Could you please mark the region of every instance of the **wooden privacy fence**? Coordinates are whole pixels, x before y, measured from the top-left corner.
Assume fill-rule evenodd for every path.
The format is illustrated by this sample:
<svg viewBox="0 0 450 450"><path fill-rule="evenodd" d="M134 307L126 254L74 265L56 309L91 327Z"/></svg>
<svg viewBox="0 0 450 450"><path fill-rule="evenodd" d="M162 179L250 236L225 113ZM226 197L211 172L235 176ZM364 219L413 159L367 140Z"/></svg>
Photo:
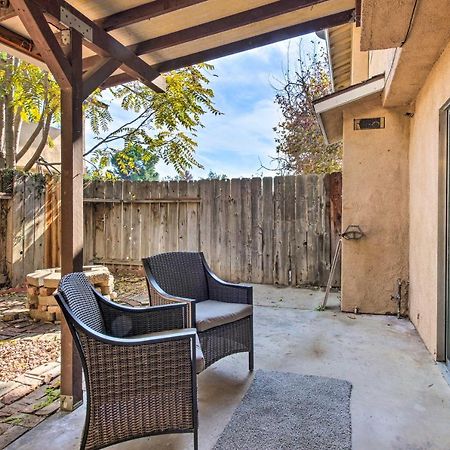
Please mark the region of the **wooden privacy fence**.
<svg viewBox="0 0 450 450"><path fill-rule="evenodd" d="M112 266L140 266L142 257L166 251L203 251L214 271L225 280L297 286L311 285L322 286L326 284L334 251L340 230L341 203L341 174L245 179L155 182L108 182L98 181L86 183L84 191L84 257L85 263L100 263ZM60 186L57 180L51 178L16 176L13 189L6 195L0 193L0 275L7 275L13 285L20 283L26 274L36 269L59 266L60 234ZM340 285L340 269L333 282L336 287Z"/></svg>
<svg viewBox="0 0 450 450"><path fill-rule="evenodd" d="M323 286L327 283L332 257L340 231L341 199L341 174L310 175L247 179L157 182L91 182L85 189L85 261L116 265L140 265L142 257L166 251L203 251L214 271L225 280L297 286L310 285ZM340 276L339 269L334 284L339 285Z"/></svg>
<svg viewBox="0 0 450 450"><path fill-rule="evenodd" d="M40 268L59 266L60 224L59 214L60 188L58 180L53 178L36 175L29 176L15 174L13 182L6 188L3 181L5 177L0 175L0 285L9 280L12 285L20 284L28 273Z"/></svg>

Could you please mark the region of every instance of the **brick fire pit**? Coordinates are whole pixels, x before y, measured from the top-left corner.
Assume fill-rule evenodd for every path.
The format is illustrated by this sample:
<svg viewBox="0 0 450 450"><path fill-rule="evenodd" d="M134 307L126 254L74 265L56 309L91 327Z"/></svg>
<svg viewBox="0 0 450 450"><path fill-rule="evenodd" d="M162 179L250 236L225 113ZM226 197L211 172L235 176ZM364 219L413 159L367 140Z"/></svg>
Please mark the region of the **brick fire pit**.
<svg viewBox="0 0 450 450"><path fill-rule="evenodd" d="M36 321L57 322L61 321L61 311L53 295L58 286L61 276L61 268L52 268L50 269L43 269L27 275L27 305L30 311L30 317ZM114 291L114 278L110 273L107 267L99 265L93 265L91 266L84 266L83 270L89 280L94 286L96 290L106 297L113 299L118 296Z"/></svg>

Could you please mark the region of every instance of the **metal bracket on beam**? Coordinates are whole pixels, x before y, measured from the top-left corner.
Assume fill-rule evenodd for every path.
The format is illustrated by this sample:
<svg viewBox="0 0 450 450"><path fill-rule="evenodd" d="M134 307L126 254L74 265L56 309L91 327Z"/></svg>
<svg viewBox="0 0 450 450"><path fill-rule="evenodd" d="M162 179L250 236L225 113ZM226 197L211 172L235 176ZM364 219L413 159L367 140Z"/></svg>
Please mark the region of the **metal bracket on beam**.
<svg viewBox="0 0 450 450"><path fill-rule="evenodd" d="M93 29L77 17L72 14L69 10L62 6L60 8L60 22L70 28L77 30L84 38L92 42L93 40Z"/></svg>
<svg viewBox="0 0 450 450"><path fill-rule="evenodd" d="M60 34L60 37L62 45L66 46L70 45L71 35L70 30L62 30Z"/></svg>

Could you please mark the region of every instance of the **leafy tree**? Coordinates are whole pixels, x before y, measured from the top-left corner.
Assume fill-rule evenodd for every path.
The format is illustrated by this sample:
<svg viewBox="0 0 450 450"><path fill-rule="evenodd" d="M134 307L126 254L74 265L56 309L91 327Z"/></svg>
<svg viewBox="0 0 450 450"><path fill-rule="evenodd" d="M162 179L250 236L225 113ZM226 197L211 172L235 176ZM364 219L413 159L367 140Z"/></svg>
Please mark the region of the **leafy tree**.
<svg viewBox="0 0 450 450"><path fill-rule="evenodd" d="M327 173L341 170L342 158L342 144L326 145L314 111L313 101L331 92L331 82L327 57L325 51L315 45L313 51L305 54L302 50L302 43L300 43L297 63L294 68L290 67L288 62L281 88L277 89L275 100L282 112L283 118L276 128L277 157L273 159L277 162L277 171L282 174L287 173Z"/></svg>
<svg viewBox="0 0 450 450"><path fill-rule="evenodd" d="M24 170L29 170L39 158L44 148L48 144L52 145L49 135L51 123L60 121L59 94L59 88L52 78L48 73L33 65L20 60L5 53L0 53L0 168L15 168L16 164L35 143L35 150L24 166ZM37 125L27 141L20 147L20 135L23 122L31 122Z"/></svg>
<svg viewBox="0 0 450 450"><path fill-rule="evenodd" d="M210 170L206 179L209 180L227 180L228 178L228 176L224 174L220 174L213 172L215 171Z"/></svg>
<svg viewBox="0 0 450 450"><path fill-rule="evenodd" d="M213 66L203 64L172 72L167 75L168 91L163 94L157 94L137 81L106 91L97 90L84 104L85 116L96 136L96 144L85 152L85 156L90 168L91 175L112 178L119 176L131 177L135 171L137 176L151 178L157 175L152 168L159 158L173 166L180 173L194 166L200 167L195 158L197 128L202 127L201 118L206 112L221 114L213 105L213 92L208 86L208 73ZM48 72L4 53L0 53L0 168L15 168L17 162L33 145L35 150L24 166L25 172L37 163L49 168L56 168L42 158L42 152L46 145L53 145L49 136L50 126L60 124L60 97L58 85ZM112 119L110 110L112 102L119 102L121 107L130 114L130 121L111 131ZM23 147L19 146L22 122L36 123L34 131Z"/></svg>
<svg viewBox="0 0 450 450"><path fill-rule="evenodd" d="M110 90L108 94L100 93L100 95L110 95L125 110L134 115L129 122L101 137L101 132L107 130L110 120L108 116L101 116L106 112L98 108L91 108L88 113L94 132L98 133L97 143L85 154L90 156L94 175L102 175L106 177L115 177L110 165L118 153L130 155L127 149L133 148L133 154L142 158L146 155L152 155L174 167L181 176L194 166L202 167L195 159L197 129L203 127L201 118L207 111L217 115L221 113L214 107L213 99L214 93L208 86L209 81L207 75L212 66L205 63L171 72L167 76L167 93L156 93L147 87L136 81ZM132 172L136 167L137 158L122 158L121 163L125 165L121 170ZM109 106L105 111L109 114Z"/></svg>
<svg viewBox="0 0 450 450"><path fill-rule="evenodd" d="M112 156L111 161L112 171L115 177L125 180L136 181L158 181L159 175L156 170L155 166L158 161L156 155L144 151L144 150L141 146L130 144L122 150L117 152Z"/></svg>

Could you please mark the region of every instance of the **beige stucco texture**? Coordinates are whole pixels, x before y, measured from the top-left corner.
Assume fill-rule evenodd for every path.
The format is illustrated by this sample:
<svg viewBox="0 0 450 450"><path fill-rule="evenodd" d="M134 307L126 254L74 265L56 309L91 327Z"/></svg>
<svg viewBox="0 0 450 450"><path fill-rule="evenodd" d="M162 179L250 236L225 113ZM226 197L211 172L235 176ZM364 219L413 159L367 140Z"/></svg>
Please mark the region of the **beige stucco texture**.
<svg viewBox="0 0 450 450"><path fill-rule="evenodd" d="M386 110L381 107L381 101L378 97L369 103L356 103L345 108L344 115L343 210L343 231L349 224L355 224L360 226L365 235L361 240L343 241L342 306L343 311L352 311L356 308L363 313L397 313L397 304L391 298L396 288L397 279L408 279L408 225L409 221L408 206L409 193L408 170L408 143L410 119L402 114ZM385 117L385 128L374 130L354 130L353 122L355 118Z"/></svg>
<svg viewBox="0 0 450 450"><path fill-rule="evenodd" d="M440 144L439 125L440 110L450 98L450 43L429 74L415 102L415 114L411 122L410 155L409 165L410 169L410 242L409 259L411 284L410 289L410 317L430 351L436 355L438 350L437 344L444 330L437 327L444 317L439 317L439 308L442 312L444 299L437 294L442 291L438 275L443 263L438 257L439 247L445 245L443 236L439 237L439 219L442 215L438 208L439 190L439 171L439 148Z"/></svg>

